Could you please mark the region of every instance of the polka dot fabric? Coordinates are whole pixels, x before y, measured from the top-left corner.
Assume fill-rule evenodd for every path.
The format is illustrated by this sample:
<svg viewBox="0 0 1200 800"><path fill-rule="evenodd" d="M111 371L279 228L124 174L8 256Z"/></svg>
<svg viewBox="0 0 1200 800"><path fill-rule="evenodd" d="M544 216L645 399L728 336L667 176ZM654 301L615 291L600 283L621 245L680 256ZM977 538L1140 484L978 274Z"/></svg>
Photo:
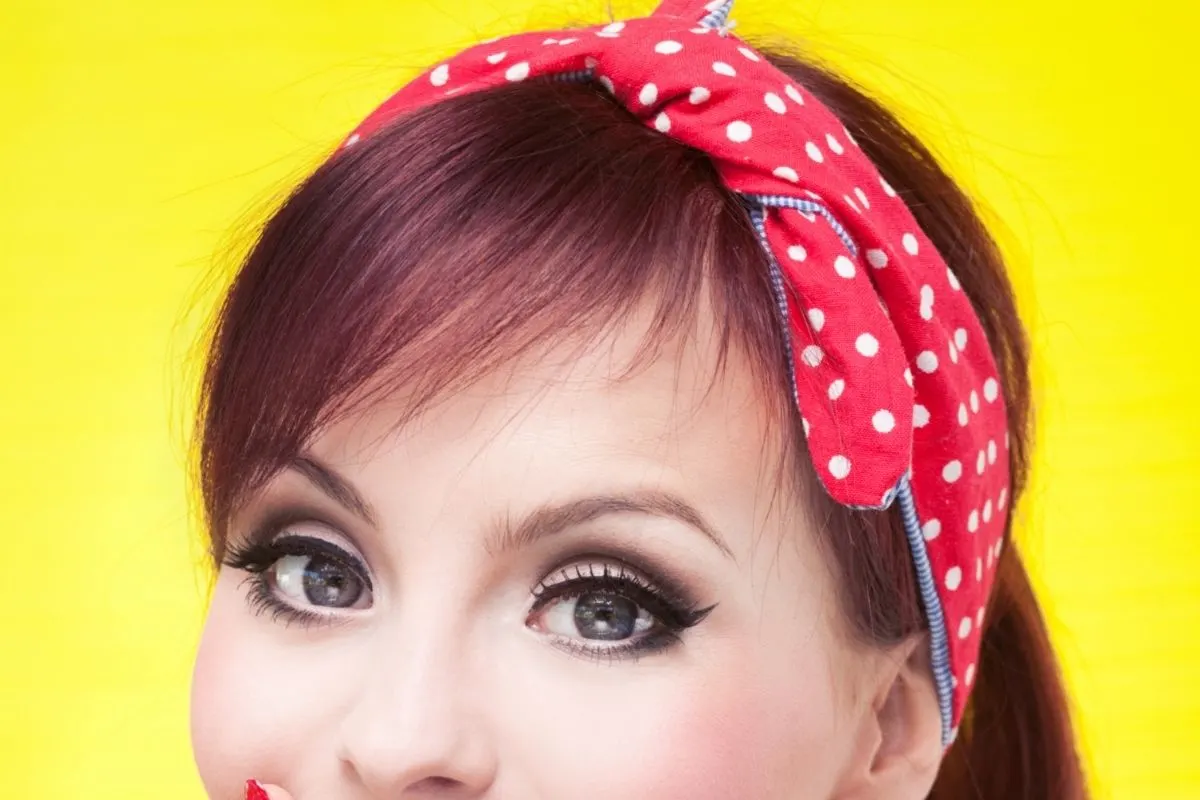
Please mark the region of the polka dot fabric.
<svg viewBox="0 0 1200 800"><path fill-rule="evenodd" d="M395 93L361 123L344 144L351 146L403 113L453 96L532 79L595 81L650 128L710 155L725 185L745 197L769 260L781 324L788 330L794 391L817 472L830 496L848 507L883 508L900 499L933 639L933 658L947 745L954 737L976 669L980 630L1006 523L1009 470L1006 413L994 359L978 319L956 279L903 202L832 112L727 29L730 1L667 0L649 17L584 29L520 34L475 46L434 67Z"/></svg>

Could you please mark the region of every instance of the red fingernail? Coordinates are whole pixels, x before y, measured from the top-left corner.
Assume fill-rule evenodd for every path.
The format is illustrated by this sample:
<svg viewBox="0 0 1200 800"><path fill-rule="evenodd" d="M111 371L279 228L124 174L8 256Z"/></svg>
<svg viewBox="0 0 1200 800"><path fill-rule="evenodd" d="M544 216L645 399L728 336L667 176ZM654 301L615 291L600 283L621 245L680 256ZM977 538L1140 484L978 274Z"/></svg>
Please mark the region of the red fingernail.
<svg viewBox="0 0 1200 800"><path fill-rule="evenodd" d="M246 782L245 795L245 800L270 800L269 796L265 789L255 780L251 779Z"/></svg>

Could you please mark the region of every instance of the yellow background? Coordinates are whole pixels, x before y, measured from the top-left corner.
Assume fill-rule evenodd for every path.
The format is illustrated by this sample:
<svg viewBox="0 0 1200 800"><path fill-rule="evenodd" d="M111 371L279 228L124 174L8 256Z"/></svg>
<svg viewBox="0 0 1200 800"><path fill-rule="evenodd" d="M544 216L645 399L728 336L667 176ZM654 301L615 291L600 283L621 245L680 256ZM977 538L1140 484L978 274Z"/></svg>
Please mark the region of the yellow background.
<svg viewBox="0 0 1200 800"><path fill-rule="evenodd" d="M534 26L605 19L603 0L562 3L527 0L360 0L212 0L181 4L138 0L2 0L0 16L0 539L0 798L201 798L186 737L190 658L202 617L205 578L183 488L190 345L208 297L201 278L245 242L235 223L260 210L413 69L476 39ZM743 0L735 15L743 37L788 33L886 94L996 214L1037 346L1041 437L1035 485L1022 510L1022 530L1068 670L1098 797L1177 799L1200 797L1200 527L1194 507L1200 487L1197 193L1195 12L1160 0L1124 4L1070 0ZM618 15L649 10L639 2L615 6Z"/></svg>

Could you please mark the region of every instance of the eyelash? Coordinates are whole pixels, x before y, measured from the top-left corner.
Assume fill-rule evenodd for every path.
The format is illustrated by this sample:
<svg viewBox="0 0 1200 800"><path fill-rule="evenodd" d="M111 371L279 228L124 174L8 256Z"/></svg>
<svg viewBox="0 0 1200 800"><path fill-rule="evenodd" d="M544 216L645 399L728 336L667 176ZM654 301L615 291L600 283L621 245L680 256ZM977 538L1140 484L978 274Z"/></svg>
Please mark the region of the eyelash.
<svg viewBox="0 0 1200 800"><path fill-rule="evenodd" d="M689 599L685 589L661 578L652 579L645 573L611 557L579 556L570 565L558 568L532 588L533 603L526 620L531 620L553 602L580 598L586 595L602 595L627 599L651 614L657 625L642 637L611 646L592 645L552 634L546 634L555 646L574 655L604 663L639 658L664 651L680 643L682 632L699 624L715 609L716 603L702 608ZM359 580L367 594L374 590L368 571L361 561L339 546L320 538L294 534L282 536L291 526L311 519L293 512L270 520L253 530L244 542L230 545L222 564L248 573L248 603L253 614L268 615L272 621L307 628L322 625L336 625L346 620L344 614L316 612L296 606L280 598L271 583L270 571L281 558L290 556L320 558L333 562Z"/></svg>

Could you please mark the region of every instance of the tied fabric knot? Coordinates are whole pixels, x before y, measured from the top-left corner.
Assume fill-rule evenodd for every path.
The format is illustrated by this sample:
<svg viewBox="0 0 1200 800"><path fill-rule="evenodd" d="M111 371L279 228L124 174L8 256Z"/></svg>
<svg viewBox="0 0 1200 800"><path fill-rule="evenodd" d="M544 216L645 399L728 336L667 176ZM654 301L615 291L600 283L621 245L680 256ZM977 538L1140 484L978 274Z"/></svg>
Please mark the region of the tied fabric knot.
<svg viewBox="0 0 1200 800"><path fill-rule="evenodd" d="M569 80L597 84L648 127L709 155L723 184L743 198L765 254L780 324L789 351L791 384L816 471L826 491L841 505L878 510L899 501L931 634L933 665L942 710L943 740L948 745L962 716L978 660L980 627L1006 525L1009 478L1007 415L996 364L981 323L959 283L905 203L830 109L730 31L731 0L666 0L648 17L565 31L523 33L474 46L434 66L392 95L365 119L344 143L349 148L407 112L460 95L537 79Z"/></svg>

